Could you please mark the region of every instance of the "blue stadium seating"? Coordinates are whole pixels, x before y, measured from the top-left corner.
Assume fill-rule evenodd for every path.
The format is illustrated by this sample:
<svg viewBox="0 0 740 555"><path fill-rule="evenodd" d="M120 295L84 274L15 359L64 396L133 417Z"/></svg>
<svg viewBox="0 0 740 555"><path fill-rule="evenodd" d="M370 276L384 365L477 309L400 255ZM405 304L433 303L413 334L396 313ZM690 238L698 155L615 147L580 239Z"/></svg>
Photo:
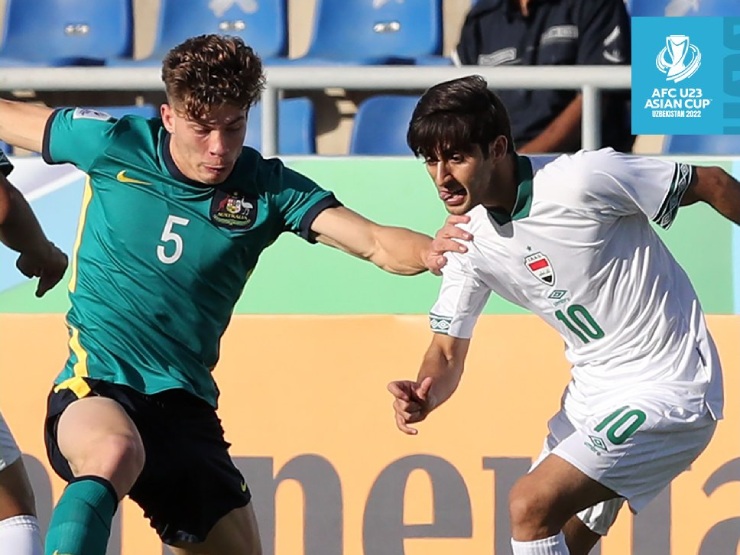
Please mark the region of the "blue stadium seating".
<svg viewBox="0 0 740 555"><path fill-rule="evenodd" d="M406 135L411 116L419 98L415 96L405 95L377 95L367 99L360 104L354 120L349 150L350 154L369 155L411 155L412 153L406 142Z"/></svg>
<svg viewBox="0 0 740 555"><path fill-rule="evenodd" d="M140 65L160 65L167 52L173 47L190 37L205 34L223 34L239 36L261 56L265 63L269 63L270 58L286 56L288 36L287 23L287 0L161 0L159 16L153 52L144 60L114 60L111 65L121 66Z"/></svg>
<svg viewBox="0 0 740 555"><path fill-rule="evenodd" d="M654 16L658 17L667 16L740 16L740 3L735 0L629 0L631 5L629 11L632 16Z"/></svg>
<svg viewBox="0 0 740 555"><path fill-rule="evenodd" d="M314 26L307 55L289 62L307 65L361 64L366 65L402 64L450 64L449 60L441 56L442 48L442 11L441 0L317 0Z"/></svg>
<svg viewBox="0 0 740 555"><path fill-rule="evenodd" d="M312 102L307 98L292 98L281 100L278 107L278 153L282 155L307 155L316 153L316 141L315 116ZM262 105L258 104L250 110L248 119L247 130L244 144L256 149L261 150L262 114Z"/></svg>
<svg viewBox="0 0 740 555"><path fill-rule="evenodd" d="M666 137L663 149L664 154L691 154L714 155L740 155L740 135L675 135Z"/></svg>
<svg viewBox="0 0 740 555"><path fill-rule="evenodd" d="M2 49L0 53L0 66L38 65L45 66L88 65L102 65L107 58L132 55L132 5L130 0L6 0L5 24L2 30Z"/></svg>

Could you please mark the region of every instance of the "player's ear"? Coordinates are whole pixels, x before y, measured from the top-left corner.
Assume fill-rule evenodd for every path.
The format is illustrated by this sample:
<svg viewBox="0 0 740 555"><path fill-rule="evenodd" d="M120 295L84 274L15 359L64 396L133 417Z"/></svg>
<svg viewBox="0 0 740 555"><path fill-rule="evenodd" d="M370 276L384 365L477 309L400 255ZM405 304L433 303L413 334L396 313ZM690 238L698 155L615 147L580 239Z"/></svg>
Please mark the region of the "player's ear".
<svg viewBox="0 0 740 555"><path fill-rule="evenodd" d="M489 156L493 162L497 162L504 158L507 154L508 146L508 142L507 138L503 135L498 135L489 145Z"/></svg>
<svg viewBox="0 0 740 555"><path fill-rule="evenodd" d="M161 105L160 110L162 121L165 128L169 133L173 133L174 129L174 110L169 104L165 103Z"/></svg>

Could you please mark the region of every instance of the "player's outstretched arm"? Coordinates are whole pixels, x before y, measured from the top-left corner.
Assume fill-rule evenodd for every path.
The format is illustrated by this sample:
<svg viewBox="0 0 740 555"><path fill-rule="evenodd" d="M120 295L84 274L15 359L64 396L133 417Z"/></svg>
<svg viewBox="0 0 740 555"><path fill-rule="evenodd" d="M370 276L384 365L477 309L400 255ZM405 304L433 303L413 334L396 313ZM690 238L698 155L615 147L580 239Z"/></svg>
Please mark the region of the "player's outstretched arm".
<svg viewBox="0 0 740 555"><path fill-rule="evenodd" d="M42 152L43 139L46 123L53 110L45 106L34 104L0 99L0 140L17 147L36 152Z"/></svg>
<svg viewBox="0 0 740 555"><path fill-rule="evenodd" d="M740 183L721 168L713 166L707 167L694 167L694 175L682 199L681 205L689 205L699 201L706 202L727 218L740 226Z"/></svg>
<svg viewBox="0 0 740 555"><path fill-rule="evenodd" d="M373 263L385 271L403 275L414 275L429 269L435 269L435 259L440 251L444 252L452 250L460 251L464 248L450 237L465 238L466 233L462 230L449 230L448 236L435 240L434 251L431 238L425 235L405 228L379 225L345 207L336 207L324 210L314 219L311 229L318 241Z"/></svg>
<svg viewBox="0 0 740 555"><path fill-rule="evenodd" d="M424 420L429 413L450 398L457 388L463 372L465 360L471 340L456 338L442 334L435 334L422 362L416 381L404 380L394 381L388 384L388 389L395 399L393 404L397 427L403 432L410 435L417 435L417 429L410 426Z"/></svg>
<svg viewBox="0 0 740 555"><path fill-rule="evenodd" d="M35 296L41 297L61 280L67 268L67 256L47 239L31 208L21 193L0 173L0 241L8 247L20 253L15 266L27 277L40 277Z"/></svg>

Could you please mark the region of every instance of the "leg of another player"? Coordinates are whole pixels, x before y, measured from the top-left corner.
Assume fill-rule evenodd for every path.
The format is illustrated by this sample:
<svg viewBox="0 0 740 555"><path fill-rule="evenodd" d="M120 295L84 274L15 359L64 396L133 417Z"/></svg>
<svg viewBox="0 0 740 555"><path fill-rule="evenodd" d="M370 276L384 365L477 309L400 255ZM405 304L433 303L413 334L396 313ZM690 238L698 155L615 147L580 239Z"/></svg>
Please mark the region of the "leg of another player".
<svg viewBox="0 0 740 555"><path fill-rule="evenodd" d="M587 555L595 546L602 536L594 532L586 526L580 518L573 516L564 526L563 531L569 551L570 555Z"/></svg>
<svg viewBox="0 0 740 555"><path fill-rule="evenodd" d="M39 527L35 514L35 502L31 486L21 458L19 458L0 472L0 555L42 555L43 549Z"/></svg>
<svg viewBox="0 0 740 555"><path fill-rule="evenodd" d="M45 553L51 555L56 553L65 554L105 555L113 517L120 499L129 492L143 468L144 462L144 448L139 434L134 424L125 411L116 401L101 397L88 397L76 401L67 407L60 417L57 428L57 443L62 454L68 462L75 477L68 485L53 512L46 540Z"/></svg>
<svg viewBox="0 0 740 555"><path fill-rule="evenodd" d="M593 533L585 527L577 527L572 524L566 527L566 523L580 511L606 500L618 497L616 493L590 478L569 463L555 455L549 455L534 470L517 481L510 494L509 505L512 527L512 547L514 555L584 555L588 552L577 551L587 547ZM570 534L576 534L575 537L565 538L564 529ZM568 550L572 544L574 551Z"/></svg>
<svg viewBox="0 0 740 555"><path fill-rule="evenodd" d="M256 517L251 502L246 505L233 510L219 520L209 533L205 542L197 544L182 544L178 547L171 548L176 555L262 555L262 551Z"/></svg>

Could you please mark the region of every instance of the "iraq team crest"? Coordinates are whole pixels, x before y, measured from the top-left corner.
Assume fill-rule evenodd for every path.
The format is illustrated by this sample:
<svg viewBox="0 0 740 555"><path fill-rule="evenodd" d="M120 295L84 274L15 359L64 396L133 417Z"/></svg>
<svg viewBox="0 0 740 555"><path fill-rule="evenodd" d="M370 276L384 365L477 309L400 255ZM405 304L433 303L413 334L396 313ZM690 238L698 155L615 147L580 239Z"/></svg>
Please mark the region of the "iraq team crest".
<svg viewBox="0 0 740 555"><path fill-rule="evenodd" d="M555 285L555 276L553 268L547 256L538 251L537 253L525 257L524 261L527 268L538 280L549 286Z"/></svg>
<svg viewBox="0 0 740 555"><path fill-rule="evenodd" d="M247 198L243 192L237 191L226 192L217 190L214 195L211 205L211 219L219 226L224 227L246 229L252 226L257 216L257 200L253 198Z"/></svg>

